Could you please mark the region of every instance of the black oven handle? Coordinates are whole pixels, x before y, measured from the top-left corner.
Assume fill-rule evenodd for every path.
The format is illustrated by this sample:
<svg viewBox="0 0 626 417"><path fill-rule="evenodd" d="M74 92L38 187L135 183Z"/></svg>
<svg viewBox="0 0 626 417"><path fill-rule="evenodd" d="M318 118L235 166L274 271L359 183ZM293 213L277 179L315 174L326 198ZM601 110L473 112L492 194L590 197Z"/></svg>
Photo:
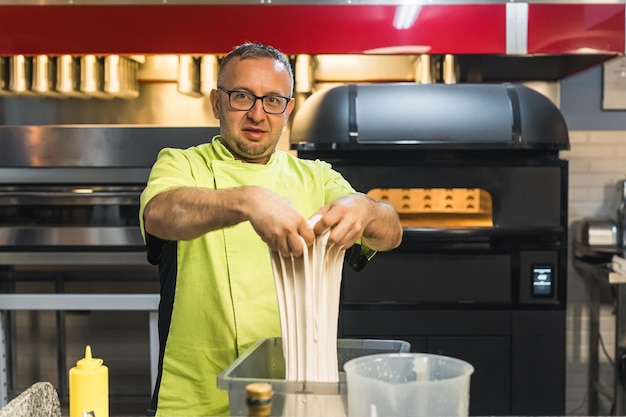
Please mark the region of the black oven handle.
<svg viewBox="0 0 626 417"><path fill-rule="evenodd" d="M401 245L396 251L401 252L410 252L421 251L425 253L443 252L448 253L494 253L494 250L509 250L511 243L518 246L523 242L530 247L540 245L544 248L549 247L557 250L567 243L563 241L564 228L556 226L536 227L512 227L495 227L455 229L419 228L405 228Z"/></svg>
<svg viewBox="0 0 626 417"><path fill-rule="evenodd" d="M459 240L475 240L494 238L520 238L532 236L542 236L546 237L563 235L563 227L559 226L548 226L544 227L536 226L514 227L509 226L507 227L486 227L464 228L403 228L403 241L433 241L440 240L444 241Z"/></svg>
<svg viewBox="0 0 626 417"><path fill-rule="evenodd" d="M461 238L473 236L525 236L534 235L538 233L546 234L559 233L563 233L563 227L559 226L497 226L493 227L469 227L465 228L459 227L442 228L436 227L404 227L404 236L408 236L417 237L421 236L428 237L439 237L448 239L452 237L457 237Z"/></svg>

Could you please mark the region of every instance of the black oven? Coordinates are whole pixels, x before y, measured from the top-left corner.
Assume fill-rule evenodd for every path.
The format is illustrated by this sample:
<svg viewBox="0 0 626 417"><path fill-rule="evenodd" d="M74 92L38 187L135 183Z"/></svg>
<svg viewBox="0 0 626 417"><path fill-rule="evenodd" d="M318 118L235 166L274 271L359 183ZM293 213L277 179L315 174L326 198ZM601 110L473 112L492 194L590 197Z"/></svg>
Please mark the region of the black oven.
<svg viewBox="0 0 626 417"><path fill-rule="evenodd" d="M344 267L339 323L341 337L400 339L410 341L414 351L443 354L467 360L476 367L471 382L470 415L563 415L565 410L565 325L567 274L567 210L568 162L559 158L559 151L569 147L568 133L560 112L545 96L519 85L378 84L341 86L314 94L298 112L292 128L292 145L301 157L328 160L357 190L394 205L404 225L403 243L396 250L378 254L359 272Z"/></svg>

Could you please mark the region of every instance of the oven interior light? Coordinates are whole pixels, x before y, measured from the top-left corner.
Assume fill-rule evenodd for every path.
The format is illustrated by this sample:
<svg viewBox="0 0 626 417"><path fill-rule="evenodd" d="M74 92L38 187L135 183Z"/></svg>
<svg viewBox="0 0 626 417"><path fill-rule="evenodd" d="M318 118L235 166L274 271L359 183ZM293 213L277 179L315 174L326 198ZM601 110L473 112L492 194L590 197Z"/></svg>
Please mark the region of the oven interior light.
<svg viewBox="0 0 626 417"><path fill-rule="evenodd" d="M399 214L401 222L405 227L449 227L453 228L472 227L493 227L493 203L491 195L485 190L477 188L391 188L387 189L375 188L366 193L375 200L385 201L393 206Z"/></svg>
<svg viewBox="0 0 626 417"><path fill-rule="evenodd" d="M76 188L72 190L73 193L80 194L90 194L94 192L94 190L90 188Z"/></svg>

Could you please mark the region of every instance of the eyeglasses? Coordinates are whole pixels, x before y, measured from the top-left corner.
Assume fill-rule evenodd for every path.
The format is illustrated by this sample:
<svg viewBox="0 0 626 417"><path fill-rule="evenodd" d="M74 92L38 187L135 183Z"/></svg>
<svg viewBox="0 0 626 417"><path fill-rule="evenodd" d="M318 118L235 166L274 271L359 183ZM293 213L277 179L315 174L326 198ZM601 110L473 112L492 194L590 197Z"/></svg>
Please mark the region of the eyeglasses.
<svg viewBox="0 0 626 417"><path fill-rule="evenodd" d="M257 96L249 92L238 90L226 90L219 86L218 89L227 94L229 98L229 105L233 110L242 111L248 111L253 108L257 100L261 100L263 110L269 114L280 114L285 112L288 104L292 99L292 98L276 95Z"/></svg>

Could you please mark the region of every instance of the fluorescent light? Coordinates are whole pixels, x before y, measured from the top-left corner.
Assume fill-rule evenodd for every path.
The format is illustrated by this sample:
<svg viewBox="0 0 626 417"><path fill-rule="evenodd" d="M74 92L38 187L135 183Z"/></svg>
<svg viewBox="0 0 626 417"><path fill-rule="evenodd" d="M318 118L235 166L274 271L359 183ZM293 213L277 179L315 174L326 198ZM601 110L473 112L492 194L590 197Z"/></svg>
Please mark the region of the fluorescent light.
<svg viewBox="0 0 626 417"><path fill-rule="evenodd" d="M395 11L393 25L397 30L404 30L408 29L414 25L421 11L422 6L420 5L406 4L408 5L401 5L397 6Z"/></svg>

